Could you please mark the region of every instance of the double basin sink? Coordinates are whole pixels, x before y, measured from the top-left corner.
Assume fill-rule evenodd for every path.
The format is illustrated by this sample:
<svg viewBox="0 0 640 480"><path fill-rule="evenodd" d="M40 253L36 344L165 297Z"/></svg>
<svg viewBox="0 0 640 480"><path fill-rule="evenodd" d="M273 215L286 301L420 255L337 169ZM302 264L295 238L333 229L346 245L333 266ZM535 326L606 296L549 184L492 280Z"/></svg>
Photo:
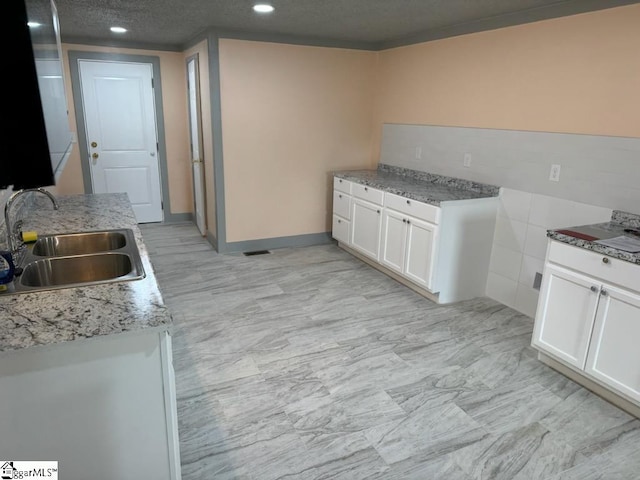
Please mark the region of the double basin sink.
<svg viewBox="0 0 640 480"><path fill-rule="evenodd" d="M57 234L42 236L35 243L28 245L24 260L22 274L14 280L15 293L26 293L43 290L93 285L141 279L145 274L140 255L132 229L119 229L90 232Z"/></svg>

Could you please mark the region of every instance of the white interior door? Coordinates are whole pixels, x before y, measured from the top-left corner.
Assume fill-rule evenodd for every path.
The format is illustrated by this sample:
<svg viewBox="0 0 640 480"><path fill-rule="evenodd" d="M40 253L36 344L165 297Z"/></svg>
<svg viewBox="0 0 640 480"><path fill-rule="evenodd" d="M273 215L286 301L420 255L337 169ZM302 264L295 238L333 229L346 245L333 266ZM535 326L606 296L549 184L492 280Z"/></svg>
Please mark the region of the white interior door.
<svg viewBox="0 0 640 480"><path fill-rule="evenodd" d="M127 193L139 223L163 221L154 97L152 81L153 77L152 64L86 60L79 60L79 68L92 183L94 193Z"/></svg>
<svg viewBox="0 0 640 480"><path fill-rule="evenodd" d="M191 155L193 179L195 220L198 228L202 235L206 235L206 222L204 172L204 168L202 146L200 104L200 99L198 66L198 57L194 56L187 61L187 72L189 103L189 117L190 133Z"/></svg>

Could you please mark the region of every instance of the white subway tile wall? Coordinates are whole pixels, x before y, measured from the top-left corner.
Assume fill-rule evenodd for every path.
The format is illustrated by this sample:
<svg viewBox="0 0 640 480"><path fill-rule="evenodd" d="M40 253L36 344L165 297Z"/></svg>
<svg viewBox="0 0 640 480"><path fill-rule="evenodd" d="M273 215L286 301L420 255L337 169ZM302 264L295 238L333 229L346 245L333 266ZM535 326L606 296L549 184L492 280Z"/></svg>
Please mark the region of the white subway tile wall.
<svg viewBox="0 0 640 480"><path fill-rule="evenodd" d="M542 273L547 244L546 233L548 229L604 222L609 221L613 209L580 203L538 194L501 188L498 213L486 292L488 296L517 310L533 318L535 314L539 290L533 289L536 273Z"/></svg>

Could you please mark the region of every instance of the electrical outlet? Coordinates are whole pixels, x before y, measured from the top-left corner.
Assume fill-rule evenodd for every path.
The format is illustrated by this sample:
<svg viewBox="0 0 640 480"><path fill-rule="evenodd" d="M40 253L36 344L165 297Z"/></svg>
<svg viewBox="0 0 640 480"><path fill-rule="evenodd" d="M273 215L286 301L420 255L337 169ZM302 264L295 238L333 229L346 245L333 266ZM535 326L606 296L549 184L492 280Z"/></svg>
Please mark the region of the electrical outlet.
<svg viewBox="0 0 640 480"><path fill-rule="evenodd" d="M471 164L472 157L470 153L465 153L464 156L463 165L468 168L472 165Z"/></svg>
<svg viewBox="0 0 640 480"><path fill-rule="evenodd" d="M415 158L417 159L421 159L422 155L422 150L421 146L416 146L415 151Z"/></svg>
<svg viewBox="0 0 640 480"><path fill-rule="evenodd" d="M549 178L550 182L551 181L559 182L560 178L560 175L561 167L559 164L555 164L551 166L551 168Z"/></svg>

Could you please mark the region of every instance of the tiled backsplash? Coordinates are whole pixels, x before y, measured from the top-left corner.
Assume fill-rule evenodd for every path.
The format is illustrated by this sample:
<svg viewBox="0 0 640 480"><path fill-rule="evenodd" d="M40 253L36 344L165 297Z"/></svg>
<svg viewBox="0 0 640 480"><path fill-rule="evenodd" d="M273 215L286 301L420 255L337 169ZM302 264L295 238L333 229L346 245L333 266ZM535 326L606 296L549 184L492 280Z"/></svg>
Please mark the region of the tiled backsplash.
<svg viewBox="0 0 640 480"><path fill-rule="evenodd" d="M538 293L533 287L536 273L541 273L546 253L547 241L546 233L548 229L605 222L610 221L612 209L512 189L502 188L500 194L500 201L486 291L488 296L531 317L535 315Z"/></svg>
<svg viewBox="0 0 640 480"><path fill-rule="evenodd" d="M640 138L632 138L455 127L385 124L383 128L380 163L471 180L523 191L631 212L637 212L640 204ZM553 163L561 166L559 183L548 180ZM464 154L470 154L470 167L464 166Z"/></svg>
<svg viewBox="0 0 640 480"><path fill-rule="evenodd" d="M640 138L631 138L435 126L384 124L380 163L501 186L500 202L486 292L488 296L530 316L534 316L539 292L533 288L536 273L541 272L546 251L548 229L610 221L613 208L640 214ZM561 165L559 182L549 181L550 169L553 164ZM470 167L464 167L465 154L470 154Z"/></svg>

